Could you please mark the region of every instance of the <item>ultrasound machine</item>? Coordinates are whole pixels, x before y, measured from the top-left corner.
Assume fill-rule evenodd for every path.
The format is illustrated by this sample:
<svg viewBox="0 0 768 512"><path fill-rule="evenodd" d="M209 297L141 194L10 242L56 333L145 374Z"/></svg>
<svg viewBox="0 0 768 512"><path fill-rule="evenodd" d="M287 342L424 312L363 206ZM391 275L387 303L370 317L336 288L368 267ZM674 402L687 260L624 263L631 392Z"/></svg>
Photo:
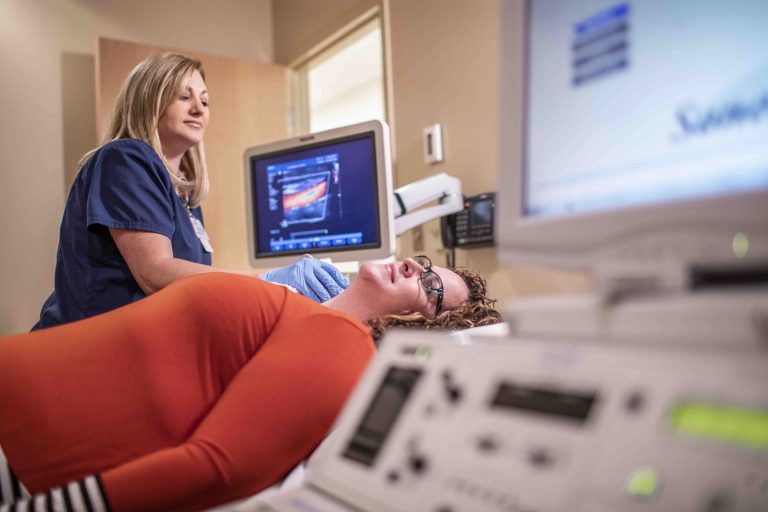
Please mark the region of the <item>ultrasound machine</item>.
<svg viewBox="0 0 768 512"><path fill-rule="evenodd" d="M302 484L245 503L237 510L257 512L348 512L352 511L501 512L768 512L768 29L768 2L757 0L529 0L522 19L516 2L501 2L500 125L496 232L499 261L587 271L595 282L589 294L521 299L504 304L505 325L446 334L405 331L388 334L325 442L310 459ZM332 200L302 210L312 197L334 193L335 160L322 153L309 170L289 173L281 193L298 212L287 214L285 199L262 246L283 248L293 219L340 211ZM344 232L344 246L369 244L381 230L364 224ZM306 164L298 161L264 163L268 182L270 165L289 170ZM369 206L377 196L357 192Z"/></svg>
<svg viewBox="0 0 768 512"><path fill-rule="evenodd" d="M304 254L319 255L338 261L381 259L393 255L395 246L394 221L391 208L392 184L388 129L384 123L373 121L251 148L245 152L245 175L250 264L255 267L281 266Z"/></svg>
<svg viewBox="0 0 768 512"><path fill-rule="evenodd" d="M380 121L374 120L249 148L245 153L245 180L250 263L254 267L274 267L292 263L297 256L307 254L326 259L336 264L351 262L346 268L354 269L358 261L390 259L395 251L395 236L423 223L462 210L464 204L460 181L442 172L393 190L388 125Z"/></svg>

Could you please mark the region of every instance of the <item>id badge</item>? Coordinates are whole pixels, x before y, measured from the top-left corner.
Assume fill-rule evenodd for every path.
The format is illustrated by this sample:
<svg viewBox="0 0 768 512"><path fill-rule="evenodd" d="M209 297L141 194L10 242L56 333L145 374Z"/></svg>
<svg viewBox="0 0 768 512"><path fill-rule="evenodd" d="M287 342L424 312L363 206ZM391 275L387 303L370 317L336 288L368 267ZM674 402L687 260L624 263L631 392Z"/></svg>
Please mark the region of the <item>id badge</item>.
<svg viewBox="0 0 768 512"><path fill-rule="evenodd" d="M206 253L213 253L214 251L209 238L202 223L194 216L190 210L188 210L188 214L194 230L196 235L200 241Z"/></svg>

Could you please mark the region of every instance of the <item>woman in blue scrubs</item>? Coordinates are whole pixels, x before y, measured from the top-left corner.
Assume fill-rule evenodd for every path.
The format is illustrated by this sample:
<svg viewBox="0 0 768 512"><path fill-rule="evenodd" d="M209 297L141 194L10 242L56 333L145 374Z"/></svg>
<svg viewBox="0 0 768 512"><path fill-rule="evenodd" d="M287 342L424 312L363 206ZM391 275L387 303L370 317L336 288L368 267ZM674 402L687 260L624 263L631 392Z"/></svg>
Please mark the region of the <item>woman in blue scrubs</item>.
<svg viewBox="0 0 768 512"><path fill-rule="evenodd" d="M184 276L220 270L211 267L212 244L205 231L200 206L208 192L208 178L203 148L203 137L209 121L208 94L201 62L178 54L164 53L147 58L132 71L119 94L105 143L83 156L66 204L61 226L53 292L43 305L40 319L32 330L53 326L96 315L136 301L159 290ZM266 274L264 279L295 287L301 293L319 302L329 299L347 286L346 279L332 266L306 256L293 265Z"/></svg>

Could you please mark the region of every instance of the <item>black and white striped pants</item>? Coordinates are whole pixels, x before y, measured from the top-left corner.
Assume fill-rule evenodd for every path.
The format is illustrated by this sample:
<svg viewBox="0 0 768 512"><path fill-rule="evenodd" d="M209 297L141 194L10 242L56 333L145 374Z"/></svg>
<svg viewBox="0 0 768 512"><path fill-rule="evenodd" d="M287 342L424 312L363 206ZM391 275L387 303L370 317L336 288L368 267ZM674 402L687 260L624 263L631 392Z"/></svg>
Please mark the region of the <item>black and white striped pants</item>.
<svg viewBox="0 0 768 512"><path fill-rule="evenodd" d="M71 482L65 486L52 489L44 493L40 493L32 496L18 479L11 468L0 446L0 512L108 512L110 508L99 477L95 475L88 476L78 481Z"/></svg>

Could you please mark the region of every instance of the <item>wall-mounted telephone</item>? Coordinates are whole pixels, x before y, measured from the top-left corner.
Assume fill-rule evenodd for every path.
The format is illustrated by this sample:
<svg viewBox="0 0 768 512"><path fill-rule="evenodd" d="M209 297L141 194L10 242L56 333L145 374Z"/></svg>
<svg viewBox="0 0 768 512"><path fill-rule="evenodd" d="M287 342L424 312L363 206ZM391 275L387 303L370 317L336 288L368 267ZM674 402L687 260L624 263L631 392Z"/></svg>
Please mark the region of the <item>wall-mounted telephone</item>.
<svg viewBox="0 0 768 512"><path fill-rule="evenodd" d="M495 192L490 192L464 198L464 210L441 218L441 228L442 242L445 248L479 246L490 246L495 244L494 234Z"/></svg>

